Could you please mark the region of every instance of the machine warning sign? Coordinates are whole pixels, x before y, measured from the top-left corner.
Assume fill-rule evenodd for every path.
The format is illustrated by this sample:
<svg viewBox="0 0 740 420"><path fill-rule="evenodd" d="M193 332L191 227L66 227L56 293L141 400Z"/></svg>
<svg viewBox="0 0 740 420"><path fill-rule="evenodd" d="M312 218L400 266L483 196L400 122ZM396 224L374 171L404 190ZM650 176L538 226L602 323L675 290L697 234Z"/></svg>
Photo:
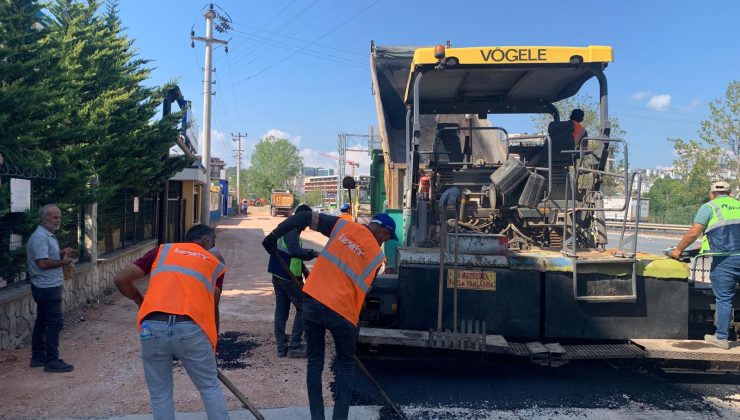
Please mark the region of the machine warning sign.
<svg viewBox="0 0 740 420"><path fill-rule="evenodd" d="M457 285L458 289L480 290L496 291L496 273L492 271L470 270L457 270ZM455 277L454 273L455 269L448 269L447 276L447 288L454 288Z"/></svg>

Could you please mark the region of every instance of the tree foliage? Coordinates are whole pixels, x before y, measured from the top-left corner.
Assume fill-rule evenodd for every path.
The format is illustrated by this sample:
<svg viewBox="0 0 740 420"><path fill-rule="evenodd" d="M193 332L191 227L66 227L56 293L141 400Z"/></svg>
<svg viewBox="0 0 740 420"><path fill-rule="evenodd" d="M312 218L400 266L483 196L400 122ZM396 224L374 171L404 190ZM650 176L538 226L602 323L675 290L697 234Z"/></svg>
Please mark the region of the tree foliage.
<svg viewBox="0 0 740 420"><path fill-rule="evenodd" d="M678 180L656 180L648 195L651 199L651 212L663 220L655 219L660 222L689 224L698 207L708 200L708 193L711 182L717 180L730 180L735 188L739 187L738 171L740 165L740 82L734 81L728 85L724 98L718 98L709 103L710 114L707 120L703 121L700 125L697 139L672 138L667 140L673 143L675 158L673 162L675 173L682 179Z"/></svg>
<svg viewBox="0 0 740 420"><path fill-rule="evenodd" d="M77 211L85 202L111 200L122 188L139 195L151 194L159 190L166 180L191 162L189 157L169 157L169 150L179 135L179 114L157 119L156 111L168 86L151 88L143 85L150 73L146 60L137 57L132 41L123 32L116 1L110 0L103 9L100 1L54 0L41 6L37 0L0 1L0 136L0 152L6 164L0 163L0 174L32 179L32 205L36 207L52 202L58 203L65 221L75 222ZM5 200L0 200L0 224L16 214L9 214ZM19 230L20 222L12 221L14 233L26 233ZM0 242L0 253L7 248ZM64 237L64 228L58 233Z"/></svg>
<svg viewBox="0 0 740 420"><path fill-rule="evenodd" d="M735 80L728 85L724 98L717 98L708 104L710 109L710 115L708 119L702 122L699 134L702 141L711 148L719 148L722 152L715 155L715 160L719 161L719 167L725 171L724 175L734 181L734 186L740 186L740 81Z"/></svg>
<svg viewBox="0 0 740 420"><path fill-rule="evenodd" d="M269 197L272 189L292 189L292 183L301 170L302 162L298 148L287 139L270 136L259 140L251 157L251 166L249 170L249 175L251 188L250 192L254 193L261 197Z"/></svg>

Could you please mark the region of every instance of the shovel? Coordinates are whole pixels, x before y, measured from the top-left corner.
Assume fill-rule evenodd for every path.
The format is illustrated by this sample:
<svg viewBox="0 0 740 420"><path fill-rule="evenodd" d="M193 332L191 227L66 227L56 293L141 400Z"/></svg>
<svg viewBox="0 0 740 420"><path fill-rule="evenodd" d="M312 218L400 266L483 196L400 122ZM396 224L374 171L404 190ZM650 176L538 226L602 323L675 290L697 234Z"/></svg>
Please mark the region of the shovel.
<svg viewBox="0 0 740 420"><path fill-rule="evenodd" d="M256 407L249 401L247 397L243 395L229 379L218 369L218 378L236 397L242 404L244 408L248 409L257 420L265 420L264 416L260 413Z"/></svg>

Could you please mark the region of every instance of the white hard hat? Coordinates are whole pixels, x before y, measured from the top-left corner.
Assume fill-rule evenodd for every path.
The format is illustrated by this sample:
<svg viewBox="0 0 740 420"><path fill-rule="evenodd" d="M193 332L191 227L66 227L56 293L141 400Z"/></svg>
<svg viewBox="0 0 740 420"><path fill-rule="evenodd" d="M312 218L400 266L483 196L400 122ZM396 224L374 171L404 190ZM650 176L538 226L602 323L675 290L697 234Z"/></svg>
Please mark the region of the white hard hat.
<svg viewBox="0 0 740 420"><path fill-rule="evenodd" d="M731 192L731 188L729 183L725 181L716 181L711 184L711 192L720 192L729 193Z"/></svg>

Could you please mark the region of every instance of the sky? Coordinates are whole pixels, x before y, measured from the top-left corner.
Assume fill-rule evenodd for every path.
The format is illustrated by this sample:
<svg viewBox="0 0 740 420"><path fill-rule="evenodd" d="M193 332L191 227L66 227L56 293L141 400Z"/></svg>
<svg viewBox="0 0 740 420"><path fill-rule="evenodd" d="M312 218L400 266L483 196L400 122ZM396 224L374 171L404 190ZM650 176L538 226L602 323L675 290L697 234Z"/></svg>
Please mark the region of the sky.
<svg viewBox="0 0 740 420"><path fill-rule="evenodd" d="M378 126L369 67L370 40L379 45L406 45L429 46L451 41L453 47L502 46L569 46L612 45L615 59L605 71L609 86L609 110L628 134L630 168L671 166L674 155L669 138L697 138L700 122L709 116L708 102L724 96L728 84L740 78L740 24L740 2L732 0L703 2L691 1L488 1L314 0L284 0L264 1L224 0L214 3L218 13L230 17L230 29L224 33L214 32L214 37L228 41L228 54L223 47L213 50L214 78L212 108L212 154L235 166L233 133L248 133L242 166L246 167L255 144L266 135L288 138L301 149L305 166L337 167L335 161L319 155L320 151L336 153L338 133L367 134L371 125ZM205 13L209 3L195 0L119 0L120 18L140 58L148 59L153 70L147 85L157 86L176 79L186 99L192 101L193 114L202 128L204 44L197 41L191 49L190 31L205 37ZM491 121L513 132L534 132L529 118L495 117ZM347 158L361 163L360 173L367 173L370 160L366 152L350 152ZM598 98L598 85L592 79L581 91ZM350 148L366 148L359 138L349 141Z"/></svg>

